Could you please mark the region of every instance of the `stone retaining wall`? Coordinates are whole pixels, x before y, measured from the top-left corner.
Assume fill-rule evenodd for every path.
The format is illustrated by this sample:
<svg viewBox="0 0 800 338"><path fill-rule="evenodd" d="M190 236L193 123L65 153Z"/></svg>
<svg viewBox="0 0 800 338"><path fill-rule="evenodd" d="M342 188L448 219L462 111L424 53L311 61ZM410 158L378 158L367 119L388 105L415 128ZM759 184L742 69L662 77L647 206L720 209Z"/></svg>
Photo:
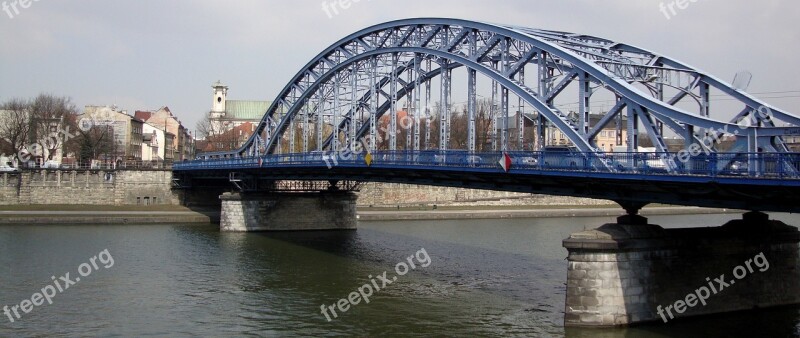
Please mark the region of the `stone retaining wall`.
<svg viewBox="0 0 800 338"><path fill-rule="evenodd" d="M358 206L400 206L429 205L433 204L455 206L478 205L495 205L499 206L508 205L609 205L614 203L610 201L584 198L541 195L526 193L519 193L499 191L430 186L382 183L365 183L358 194Z"/></svg>
<svg viewBox="0 0 800 338"><path fill-rule="evenodd" d="M127 170L111 171L89 170L40 170L36 171L26 171L16 174L4 173L0 175L0 205L162 205L180 205L180 192L171 190L172 172L167 170Z"/></svg>

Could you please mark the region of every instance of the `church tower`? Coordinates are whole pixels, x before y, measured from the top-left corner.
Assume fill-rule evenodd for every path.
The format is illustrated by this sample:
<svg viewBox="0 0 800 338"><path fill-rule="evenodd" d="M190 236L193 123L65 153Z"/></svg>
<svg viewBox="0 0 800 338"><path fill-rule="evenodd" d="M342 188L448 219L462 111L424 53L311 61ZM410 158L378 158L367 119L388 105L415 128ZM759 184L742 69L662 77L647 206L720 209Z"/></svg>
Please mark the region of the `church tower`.
<svg viewBox="0 0 800 338"><path fill-rule="evenodd" d="M224 116L226 111L226 103L227 97L228 87L223 85L219 80L213 86L214 92L212 110L212 117L216 117L218 118Z"/></svg>

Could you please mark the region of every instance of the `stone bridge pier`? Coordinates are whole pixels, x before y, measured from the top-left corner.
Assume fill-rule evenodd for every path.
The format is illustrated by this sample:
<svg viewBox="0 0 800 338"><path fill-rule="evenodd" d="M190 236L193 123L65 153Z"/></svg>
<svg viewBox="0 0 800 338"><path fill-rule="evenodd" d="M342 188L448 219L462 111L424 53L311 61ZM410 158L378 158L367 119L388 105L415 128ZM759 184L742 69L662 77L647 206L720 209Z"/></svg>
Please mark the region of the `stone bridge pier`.
<svg viewBox="0 0 800 338"><path fill-rule="evenodd" d="M322 191L320 192L281 192L259 193L225 193L220 196L221 203L220 228L222 232L288 231L325 230L351 230L357 228L356 199L356 193L343 191Z"/></svg>
<svg viewBox="0 0 800 338"><path fill-rule="evenodd" d="M668 229L648 223L646 218L634 215L620 217L617 223L604 225L597 229L573 234L562 243L569 250L565 317L565 327L597 327L622 326L650 321L663 323L687 317L800 303L800 269L798 255L799 232L797 228L769 218L765 213L749 212L740 220L734 220L720 227Z"/></svg>

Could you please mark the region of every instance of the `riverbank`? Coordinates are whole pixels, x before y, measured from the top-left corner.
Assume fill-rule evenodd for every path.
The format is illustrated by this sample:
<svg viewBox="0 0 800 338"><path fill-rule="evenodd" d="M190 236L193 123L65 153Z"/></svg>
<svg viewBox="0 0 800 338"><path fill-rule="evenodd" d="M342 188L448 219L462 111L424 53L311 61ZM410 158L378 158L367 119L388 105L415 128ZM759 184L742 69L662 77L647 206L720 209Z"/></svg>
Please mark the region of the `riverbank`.
<svg viewBox="0 0 800 338"><path fill-rule="evenodd" d="M211 210L192 210L188 208L177 206L153 206L152 209L145 210L141 207L133 206L98 206L76 205L55 205L51 206L37 205L24 206L16 205L14 206L0 206L0 225L45 225L102 224L106 225L145 224L211 224L219 221L219 212Z"/></svg>
<svg viewBox="0 0 800 338"><path fill-rule="evenodd" d="M131 224L214 224L219 222L219 210L193 210L185 207L173 206L154 206L145 210L137 206L97 206L59 205L49 206L36 205L32 206L0 206L0 225L51 225L96 224L118 225ZM610 205L600 207L590 206L561 205L533 207L527 206L468 206L397 208L358 208L359 221L436 220L486 219L581 217L614 217L622 214L621 208ZM660 206L645 207L641 212L642 216L742 213L738 210L691 207Z"/></svg>

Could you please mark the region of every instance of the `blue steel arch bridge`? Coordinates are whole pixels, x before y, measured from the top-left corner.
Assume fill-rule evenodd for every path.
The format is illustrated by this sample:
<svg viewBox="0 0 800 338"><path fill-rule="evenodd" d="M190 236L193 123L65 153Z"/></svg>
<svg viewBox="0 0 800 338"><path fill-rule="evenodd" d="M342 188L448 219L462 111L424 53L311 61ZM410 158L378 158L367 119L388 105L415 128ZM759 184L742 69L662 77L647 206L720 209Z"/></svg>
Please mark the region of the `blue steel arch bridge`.
<svg viewBox="0 0 800 338"><path fill-rule="evenodd" d="M640 47L588 35L454 19L422 18L394 21L372 26L343 38L314 57L287 84L264 114L254 133L238 150L200 154L195 160L174 164L176 184L185 188L234 187L244 191L268 191L284 185L275 182L329 182L333 186L354 187L342 182L393 182L611 199L633 213L650 202L765 211L800 212L800 154L791 152L788 141L800 135L800 117L770 105L716 77L680 61ZM613 135L613 142L597 144L602 134Z"/></svg>

